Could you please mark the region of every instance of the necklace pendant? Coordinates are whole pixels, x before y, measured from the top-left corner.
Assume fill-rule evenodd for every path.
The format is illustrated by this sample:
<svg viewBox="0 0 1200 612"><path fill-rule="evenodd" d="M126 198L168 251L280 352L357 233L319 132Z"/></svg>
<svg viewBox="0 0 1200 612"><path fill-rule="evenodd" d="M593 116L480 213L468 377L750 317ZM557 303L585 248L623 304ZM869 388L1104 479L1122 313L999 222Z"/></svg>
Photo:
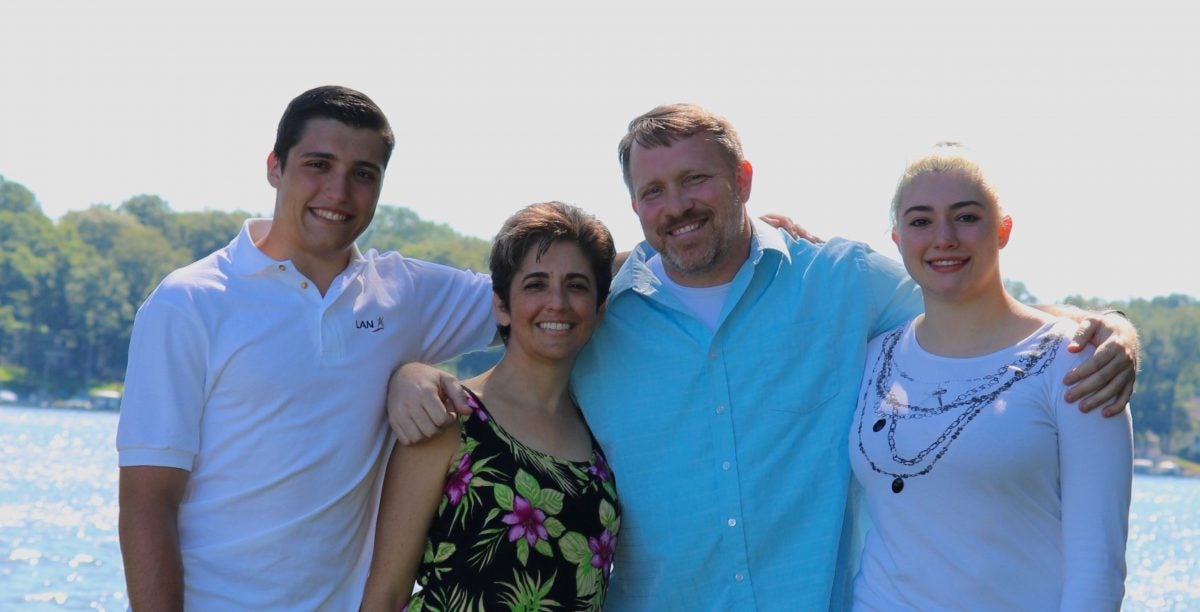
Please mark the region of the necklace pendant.
<svg viewBox="0 0 1200 612"><path fill-rule="evenodd" d="M893 492L898 494L902 491L904 487L904 483L902 478L898 477L892 481L891 488Z"/></svg>
<svg viewBox="0 0 1200 612"><path fill-rule="evenodd" d="M883 429L886 424L886 419L881 418L875 422L872 428L874 432L878 432Z"/></svg>

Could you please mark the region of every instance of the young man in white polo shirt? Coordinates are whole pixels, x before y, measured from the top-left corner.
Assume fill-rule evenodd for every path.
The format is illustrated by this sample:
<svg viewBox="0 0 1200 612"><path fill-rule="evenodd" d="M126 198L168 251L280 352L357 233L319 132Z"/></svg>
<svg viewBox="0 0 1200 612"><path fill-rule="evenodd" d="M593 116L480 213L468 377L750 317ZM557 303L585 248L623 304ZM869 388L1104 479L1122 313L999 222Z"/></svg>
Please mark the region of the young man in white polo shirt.
<svg viewBox="0 0 1200 612"><path fill-rule="evenodd" d="M139 309L132 336L125 393L117 438L120 466L120 536L130 600L133 609L353 609L358 606L368 562L376 480L387 437L383 402L388 375L400 363L416 360L436 362L487 345L494 335L489 277L390 254L361 253L353 242L371 222L394 141L386 116L366 95L342 87L321 87L297 96L284 113L268 164L268 181L277 189L273 220L249 220L230 245L168 276Z"/></svg>

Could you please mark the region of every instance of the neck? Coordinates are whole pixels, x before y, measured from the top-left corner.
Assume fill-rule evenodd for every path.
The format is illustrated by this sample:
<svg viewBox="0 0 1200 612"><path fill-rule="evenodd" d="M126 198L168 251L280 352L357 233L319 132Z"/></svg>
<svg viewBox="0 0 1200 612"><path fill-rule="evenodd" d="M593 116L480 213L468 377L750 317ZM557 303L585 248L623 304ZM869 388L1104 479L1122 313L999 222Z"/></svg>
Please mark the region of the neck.
<svg viewBox="0 0 1200 612"><path fill-rule="evenodd" d="M467 382L467 386L478 390L485 400L491 402L499 401L521 406L543 413L557 413L574 407L569 394L569 377L573 363L534 363L514 357L511 353L506 353L499 363L492 369L480 376Z"/></svg>
<svg viewBox="0 0 1200 612"><path fill-rule="evenodd" d="M925 313L916 320L915 331L921 346L931 353L951 357L968 357L985 355L1015 344L1035 331L1049 320L1049 316L1015 300L1000 286L981 295L967 299L944 299L934 296L926 298Z"/></svg>

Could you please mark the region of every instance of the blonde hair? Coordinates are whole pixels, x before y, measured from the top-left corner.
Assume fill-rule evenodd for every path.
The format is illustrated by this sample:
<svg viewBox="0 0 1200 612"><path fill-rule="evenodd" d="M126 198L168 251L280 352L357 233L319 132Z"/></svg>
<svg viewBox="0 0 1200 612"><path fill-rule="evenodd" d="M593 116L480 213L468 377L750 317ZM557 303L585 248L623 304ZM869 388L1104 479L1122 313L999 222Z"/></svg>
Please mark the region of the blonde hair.
<svg viewBox="0 0 1200 612"><path fill-rule="evenodd" d="M903 190L918 176L929 173L957 170L963 172L976 182L983 193L989 198L996 209L998 218L1004 215L997 189L987 178L971 150L956 141L942 141L935 144L932 151L909 163L899 180L891 203L890 212L892 227L895 228L899 222L899 209Z"/></svg>

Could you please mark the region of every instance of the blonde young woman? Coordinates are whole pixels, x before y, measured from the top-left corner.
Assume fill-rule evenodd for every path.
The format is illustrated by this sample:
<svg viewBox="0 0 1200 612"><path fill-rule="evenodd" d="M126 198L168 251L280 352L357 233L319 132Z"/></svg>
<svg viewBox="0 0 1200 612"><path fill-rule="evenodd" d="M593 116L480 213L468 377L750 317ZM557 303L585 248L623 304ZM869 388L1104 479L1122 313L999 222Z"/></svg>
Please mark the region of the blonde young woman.
<svg viewBox="0 0 1200 612"><path fill-rule="evenodd" d="M1019 303L1003 288L999 254L1009 241L1014 225L979 166L957 145L944 145L908 166L900 180L892 204L893 237L907 270L924 292L925 313L871 342L860 398L850 436L851 468L864 489L872 525L854 587L855 610L1117 610L1122 602L1131 471L1131 424L1128 410L1111 419L1064 402L1063 376L1090 353L1071 354L1066 348L1077 325Z"/></svg>

